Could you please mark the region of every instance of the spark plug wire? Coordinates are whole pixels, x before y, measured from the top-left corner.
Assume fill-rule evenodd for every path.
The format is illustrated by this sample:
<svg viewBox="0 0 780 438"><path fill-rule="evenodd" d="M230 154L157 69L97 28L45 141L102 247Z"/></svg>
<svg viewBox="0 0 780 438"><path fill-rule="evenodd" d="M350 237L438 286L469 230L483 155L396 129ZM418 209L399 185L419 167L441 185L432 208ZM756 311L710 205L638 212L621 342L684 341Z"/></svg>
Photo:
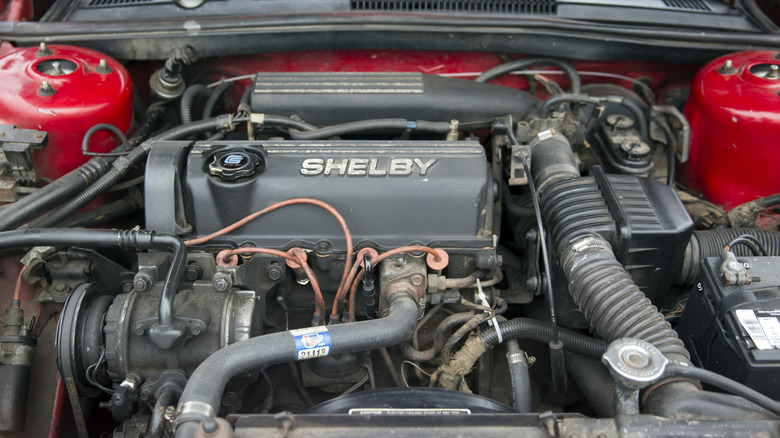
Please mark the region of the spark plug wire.
<svg viewBox="0 0 780 438"><path fill-rule="evenodd" d="M346 242L346 260L344 270L338 290L344 288L347 275L352 266L353 247L351 234L348 226L344 218L335 208L321 200L310 198L294 198L275 203L263 209L253 213L237 221L232 224L206 236L188 240L184 242L186 246L198 245L204 243L233 231L241 227L265 214L286 206L305 204L315 205L324 209L334 216L339 223L345 236ZM243 252L249 248L239 248L236 253L232 253L231 255Z"/></svg>

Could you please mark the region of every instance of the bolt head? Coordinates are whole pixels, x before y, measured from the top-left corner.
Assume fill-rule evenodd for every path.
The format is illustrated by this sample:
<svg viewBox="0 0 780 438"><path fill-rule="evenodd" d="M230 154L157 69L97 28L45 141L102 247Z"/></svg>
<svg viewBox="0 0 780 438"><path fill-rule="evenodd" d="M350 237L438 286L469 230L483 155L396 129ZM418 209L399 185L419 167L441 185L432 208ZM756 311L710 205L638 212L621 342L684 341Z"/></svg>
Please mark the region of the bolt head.
<svg viewBox="0 0 780 438"><path fill-rule="evenodd" d="M135 275L133 281L133 285L136 290L140 292L148 291L153 286L153 280L150 275L144 272L140 272Z"/></svg>
<svg viewBox="0 0 780 438"><path fill-rule="evenodd" d="M201 426L206 434L212 434L216 433L219 428L219 425L214 418L208 418L202 422Z"/></svg>
<svg viewBox="0 0 780 438"><path fill-rule="evenodd" d="M424 279L422 275L416 274L411 277L411 283L416 286L419 286L423 284Z"/></svg>
<svg viewBox="0 0 780 438"><path fill-rule="evenodd" d="M36 55L41 57L48 56L52 55L53 53L46 43L45 42L41 42L39 46L39 48L37 52L36 50Z"/></svg>
<svg viewBox="0 0 780 438"><path fill-rule="evenodd" d="M144 326L139 324L134 327L134 332L136 336L143 336L145 332L145 330Z"/></svg>
<svg viewBox="0 0 780 438"><path fill-rule="evenodd" d="M213 279L213 285L215 289L219 292L227 292L232 286L232 279L229 274L223 273L216 273Z"/></svg>
<svg viewBox="0 0 780 438"><path fill-rule="evenodd" d="M185 278L189 281L194 281L199 280L202 276L202 270L197 264L191 264L186 267L185 272Z"/></svg>
<svg viewBox="0 0 780 438"><path fill-rule="evenodd" d="M201 327L198 325L193 325L190 327L190 331L193 336L198 336L201 332Z"/></svg>
<svg viewBox="0 0 780 438"><path fill-rule="evenodd" d="M721 74L725 75L729 75L735 73L736 69L734 68L732 60L728 59L724 62L724 63L722 67L718 70Z"/></svg>
<svg viewBox="0 0 780 438"><path fill-rule="evenodd" d="M274 264L269 265L267 269L267 275L269 279L273 281L277 281L281 279L283 273L282 269L279 265L274 263Z"/></svg>
<svg viewBox="0 0 780 438"><path fill-rule="evenodd" d="M52 87L48 81L42 81L40 88L38 90L38 94L41 96L51 96L55 94L56 90Z"/></svg>

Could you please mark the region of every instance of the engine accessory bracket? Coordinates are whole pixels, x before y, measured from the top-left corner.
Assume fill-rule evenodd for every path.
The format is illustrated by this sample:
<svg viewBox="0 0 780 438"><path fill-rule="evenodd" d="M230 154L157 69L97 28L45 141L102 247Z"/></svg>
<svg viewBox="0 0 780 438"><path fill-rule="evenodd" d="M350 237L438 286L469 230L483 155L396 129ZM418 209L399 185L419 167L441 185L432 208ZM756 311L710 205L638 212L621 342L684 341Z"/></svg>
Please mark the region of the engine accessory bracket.
<svg viewBox="0 0 780 438"><path fill-rule="evenodd" d="M160 325L157 317L153 318L137 321L134 328L136 335L147 333L154 344L160 348L167 351L176 349L182 347L187 340L198 335L206 330L207 323L200 319L175 315L173 324L165 325Z"/></svg>

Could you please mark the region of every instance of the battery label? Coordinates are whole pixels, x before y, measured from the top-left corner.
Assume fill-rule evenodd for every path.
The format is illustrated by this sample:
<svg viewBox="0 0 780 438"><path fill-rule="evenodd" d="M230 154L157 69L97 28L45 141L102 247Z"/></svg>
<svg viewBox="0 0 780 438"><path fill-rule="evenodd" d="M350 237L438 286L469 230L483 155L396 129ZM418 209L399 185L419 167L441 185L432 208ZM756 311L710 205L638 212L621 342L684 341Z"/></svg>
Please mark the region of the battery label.
<svg viewBox="0 0 780 438"><path fill-rule="evenodd" d="M326 327L310 327L290 331L294 338L296 349L296 354L297 360L309 359L326 356L330 354L331 341L329 332Z"/></svg>
<svg viewBox="0 0 780 438"><path fill-rule="evenodd" d="M739 309L734 312L741 325L749 335L758 350L763 350L780 349L780 310L767 311L747 309Z"/></svg>

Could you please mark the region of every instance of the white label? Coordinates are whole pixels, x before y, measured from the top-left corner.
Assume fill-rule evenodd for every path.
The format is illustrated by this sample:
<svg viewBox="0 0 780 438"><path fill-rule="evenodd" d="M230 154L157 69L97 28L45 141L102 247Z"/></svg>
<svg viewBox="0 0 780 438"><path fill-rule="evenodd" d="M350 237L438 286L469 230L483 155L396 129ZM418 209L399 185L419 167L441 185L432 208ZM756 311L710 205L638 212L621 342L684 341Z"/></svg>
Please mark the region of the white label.
<svg viewBox="0 0 780 438"><path fill-rule="evenodd" d="M292 330L290 332L293 336L296 347L296 356L298 360L312 359L329 355L331 342L329 333L327 328L323 326L321 327L314 327Z"/></svg>
<svg viewBox="0 0 780 438"><path fill-rule="evenodd" d="M771 345L776 348L780 348L780 321L775 317L758 317L758 320L763 330Z"/></svg>
<svg viewBox="0 0 780 438"><path fill-rule="evenodd" d="M753 310L745 309L736 309L736 315L742 327L746 330L758 349L763 350L769 350L773 348L766 335L760 323Z"/></svg>
<svg viewBox="0 0 780 438"><path fill-rule="evenodd" d="M354 408L349 410L349 415L394 415L409 416L432 415L470 415L471 413L470 409L448 408L443 408L439 409L435 408Z"/></svg>

